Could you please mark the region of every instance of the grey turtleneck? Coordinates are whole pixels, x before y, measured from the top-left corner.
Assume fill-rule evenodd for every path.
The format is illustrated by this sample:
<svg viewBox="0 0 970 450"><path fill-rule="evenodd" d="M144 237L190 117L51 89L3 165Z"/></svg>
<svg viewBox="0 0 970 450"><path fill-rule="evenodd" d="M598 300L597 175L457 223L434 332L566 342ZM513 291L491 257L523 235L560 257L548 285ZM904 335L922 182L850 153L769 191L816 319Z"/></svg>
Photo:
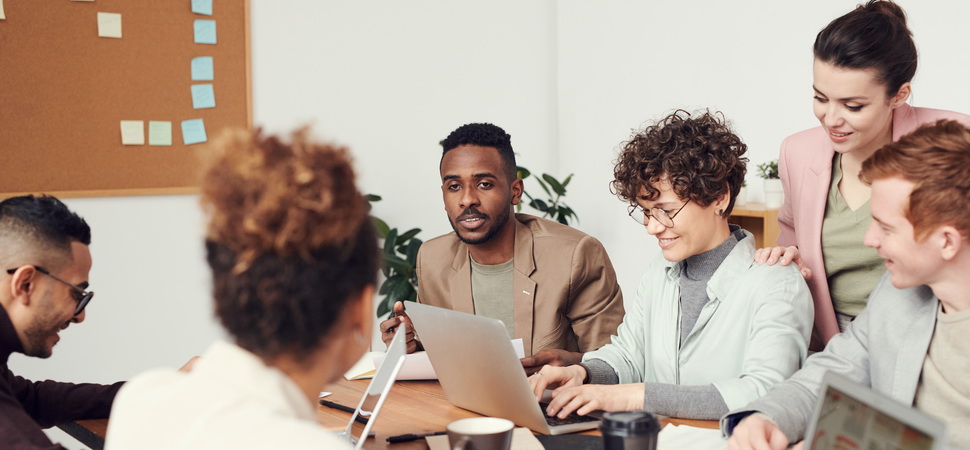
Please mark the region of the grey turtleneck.
<svg viewBox="0 0 970 450"><path fill-rule="evenodd" d="M711 250L689 257L684 261L680 279L680 346L683 344L692 331L703 308L710 300L707 291L707 285L714 273L744 235L740 228L732 225L730 229L731 233L726 240ZM653 382L645 382L644 409L649 412L668 416L709 420L717 420L729 411L722 397L713 384L692 386ZM620 380L612 367L603 360L595 359L582 363L589 375L588 383L596 384L617 384Z"/></svg>

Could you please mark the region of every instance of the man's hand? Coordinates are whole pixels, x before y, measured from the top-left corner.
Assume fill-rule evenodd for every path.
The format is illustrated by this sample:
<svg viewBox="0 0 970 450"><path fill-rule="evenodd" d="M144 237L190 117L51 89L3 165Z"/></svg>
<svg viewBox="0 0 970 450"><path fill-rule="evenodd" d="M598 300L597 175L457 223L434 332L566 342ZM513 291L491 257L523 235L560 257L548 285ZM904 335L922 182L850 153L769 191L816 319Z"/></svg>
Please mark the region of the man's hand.
<svg viewBox="0 0 970 450"><path fill-rule="evenodd" d="M567 366L580 363L582 358L582 353L568 351L555 349L545 349L531 355L533 356L525 357L520 360L525 370L527 375L531 375L539 371L544 365L559 366Z"/></svg>
<svg viewBox="0 0 970 450"><path fill-rule="evenodd" d="M537 400L541 401L545 390L562 387L581 386L587 375L585 368L579 365L572 365L567 367L549 366L543 366L541 370L529 377L529 381Z"/></svg>
<svg viewBox="0 0 970 450"><path fill-rule="evenodd" d="M186 373L191 372L194 366L200 358L199 356L194 356L184 364L179 370L179 372L184 372Z"/></svg>
<svg viewBox="0 0 970 450"><path fill-rule="evenodd" d="M756 413L744 418L734 429L728 443L728 449L733 450L783 450L787 448L788 444L788 439L775 423L765 415Z"/></svg>
<svg viewBox="0 0 970 450"><path fill-rule="evenodd" d="M405 312L403 303L399 301L394 303L392 316L388 319L381 322L379 328L382 334L382 340L386 346L389 346L399 326L404 325L406 333L406 352L411 353L415 352L417 348L417 343L415 339L415 335L413 326L409 318Z"/></svg>
<svg viewBox="0 0 970 450"><path fill-rule="evenodd" d="M793 246L785 247L776 246L778 247L762 248L756 251L754 259L757 264L764 264L771 265L778 264L786 266L794 262L805 280L809 280L812 276L811 270L805 266L801 258L798 248Z"/></svg>
<svg viewBox="0 0 970 450"><path fill-rule="evenodd" d="M575 411L578 415L585 415L597 410L610 411L631 411L643 409L645 385L642 383L611 385L593 384L555 389L552 394L553 398L546 410L547 415L554 416L564 419L571 413Z"/></svg>

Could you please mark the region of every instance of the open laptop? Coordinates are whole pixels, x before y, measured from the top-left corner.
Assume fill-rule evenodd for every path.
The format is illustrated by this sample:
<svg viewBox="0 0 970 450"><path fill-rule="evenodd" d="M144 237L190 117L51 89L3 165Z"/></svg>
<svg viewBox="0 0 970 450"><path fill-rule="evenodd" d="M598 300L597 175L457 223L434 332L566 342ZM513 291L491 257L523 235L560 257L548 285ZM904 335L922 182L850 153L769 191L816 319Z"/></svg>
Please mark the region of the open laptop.
<svg viewBox="0 0 970 450"><path fill-rule="evenodd" d="M946 448L948 442L945 424L935 418L833 372L826 372L814 416L806 433L805 449L863 449L940 450Z"/></svg>
<svg viewBox="0 0 970 450"><path fill-rule="evenodd" d="M548 416L536 401L522 366L514 351L505 326L501 321L440 308L408 302L407 312L425 348L445 394L452 404L484 415L503 418L540 433L554 435L597 428L600 422L598 417L574 415L564 421Z"/></svg>
<svg viewBox="0 0 970 450"><path fill-rule="evenodd" d="M346 430L339 435L346 437L351 443L355 444L355 449L360 450L369 434L372 427L376 421L379 412L391 389L399 371L405 360L406 351L404 327L400 327L389 345L384 359L368 386L347 425ZM368 418L367 422L359 436L353 436L353 426L359 416Z"/></svg>

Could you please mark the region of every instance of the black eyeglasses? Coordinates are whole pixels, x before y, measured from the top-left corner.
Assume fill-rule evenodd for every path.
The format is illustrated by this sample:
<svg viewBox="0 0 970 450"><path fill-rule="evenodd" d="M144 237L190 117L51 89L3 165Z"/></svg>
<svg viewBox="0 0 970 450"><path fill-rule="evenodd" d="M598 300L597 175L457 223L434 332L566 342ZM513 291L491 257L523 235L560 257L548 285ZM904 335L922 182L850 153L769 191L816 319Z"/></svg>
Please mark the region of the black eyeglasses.
<svg viewBox="0 0 970 450"><path fill-rule="evenodd" d="M690 201L689 198L679 209L671 213L667 210L655 207L649 209L649 212L645 211L641 206L637 204L630 207L629 216L638 223L644 226L646 226L651 217L657 220L662 225L669 228L674 226L673 218L679 214Z"/></svg>
<svg viewBox="0 0 970 450"><path fill-rule="evenodd" d="M94 295L94 291L87 291L54 275L47 270L39 266L33 266L37 271L49 276L57 281L62 283L72 288L74 295L74 299L78 303L74 313L75 316L81 314ZM13 275L18 268L8 269L6 273Z"/></svg>

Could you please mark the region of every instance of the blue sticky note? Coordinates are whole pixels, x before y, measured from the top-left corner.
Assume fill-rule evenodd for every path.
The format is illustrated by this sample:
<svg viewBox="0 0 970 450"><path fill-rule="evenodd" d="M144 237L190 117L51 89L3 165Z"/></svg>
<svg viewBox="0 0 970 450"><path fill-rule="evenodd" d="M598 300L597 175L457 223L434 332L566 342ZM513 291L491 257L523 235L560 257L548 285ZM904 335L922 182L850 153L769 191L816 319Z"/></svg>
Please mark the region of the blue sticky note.
<svg viewBox="0 0 970 450"><path fill-rule="evenodd" d="M216 20L205 20L199 19L194 21L194 42L200 44L217 44L216 31Z"/></svg>
<svg viewBox="0 0 970 450"><path fill-rule="evenodd" d="M207 15L212 16L212 0L191 0L192 10L193 13Z"/></svg>
<svg viewBox="0 0 970 450"><path fill-rule="evenodd" d="M192 85L191 88L193 105L193 109L215 108L216 104L214 95L213 84L202 84L200 85Z"/></svg>
<svg viewBox="0 0 970 450"><path fill-rule="evenodd" d="M191 64L191 80L214 80L213 57L209 56L197 57L192 59Z"/></svg>
<svg viewBox="0 0 970 450"><path fill-rule="evenodd" d="M207 140L206 132L203 119L195 119L191 120L182 121L181 125L184 145L188 145L206 142Z"/></svg>

